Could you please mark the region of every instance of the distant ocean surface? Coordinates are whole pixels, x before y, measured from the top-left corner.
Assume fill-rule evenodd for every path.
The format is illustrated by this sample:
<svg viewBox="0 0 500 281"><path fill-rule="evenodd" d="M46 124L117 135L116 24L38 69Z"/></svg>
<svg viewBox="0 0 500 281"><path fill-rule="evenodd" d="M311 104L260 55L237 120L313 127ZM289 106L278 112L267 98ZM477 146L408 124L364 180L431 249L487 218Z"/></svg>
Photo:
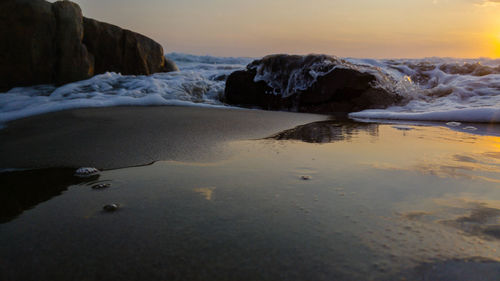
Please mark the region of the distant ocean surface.
<svg viewBox="0 0 500 281"><path fill-rule="evenodd" d="M170 53L165 56L177 63L180 72L160 73L149 76L127 76L115 73L106 73L87 80L68 84L58 87L47 85L15 88L5 93L0 93L0 124L13 120L54 111L87 107L174 105L216 107L226 107L221 101L224 90L226 77L234 71L245 68L255 58L244 58L201 56L177 53ZM433 121L479 122L500 123L500 59L462 59L440 58L384 60L343 58L347 67L369 72L377 76L378 86L405 96L410 102L403 106L396 106L381 110L368 110L349 114L352 119L379 119ZM268 85L272 83L261 77Z"/></svg>

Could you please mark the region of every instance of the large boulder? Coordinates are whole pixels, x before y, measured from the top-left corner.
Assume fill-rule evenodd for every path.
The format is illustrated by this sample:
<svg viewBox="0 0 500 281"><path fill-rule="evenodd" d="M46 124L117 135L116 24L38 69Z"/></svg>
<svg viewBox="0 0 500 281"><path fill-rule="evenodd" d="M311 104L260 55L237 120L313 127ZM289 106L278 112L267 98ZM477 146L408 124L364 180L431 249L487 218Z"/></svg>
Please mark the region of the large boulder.
<svg viewBox="0 0 500 281"><path fill-rule="evenodd" d="M82 44L83 35L84 35L82 11L78 5L69 1L57 1L52 6L57 23L55 37L56 59L57 63L54 70L55 74L55 82L60 84L68 82L82 80L91 77L94 73L94 57L88 51L85 45Z"/></svg>
<svg viewBox="0 0 500 281"><path fill-rule="evenodd" d="M4 91L16 86L25 86L37 84L61 84L86 79L96 74L110 71L136 75L177 70L175 63L166 61L164 57L162 46L151 39L137 33L108 24L89 19L83 18L81 9L78 5L69 1L58 1L54 3L50 3L44 0L0 0L0 91Z"/></svg>
<svg viewBox="0 0 500 281"><path fill-rule="evenodd" d="M149 38L137 33L127 30L122 29L114 25L97 21L89 18L83 18L84 33L83 42L91 53L95 56L95 74L102 73L109 71L119 72L125 75L130 75L151 74L157 72L166 72L178 70L173 62L166 62L161 45Z"/></svg>
<svg viewBox="0 0 500 281"><path fill-rule="evenodd" d="M286 55L270 55L249 64L246 70L233 72L226 81L225 102L236 105L251 106L256 106L266 109L324 113L345 112L357 111L370 108L384 108L402 101L402 97L385 89L377 84L379 78L377 76L382 74L373 69L364 69L337 58L324 55L310 55L306 56Z"/></svg>
<svg viewBox="0 0 500 281"><path fill-rule="evenodd" d="M57 24L55 16L50 3L43 0L1 0L0 6L0 89L7 89L16 86L47 83L53 82L54 76L54 68L56 64L56 60L55 37Z"/></svg>

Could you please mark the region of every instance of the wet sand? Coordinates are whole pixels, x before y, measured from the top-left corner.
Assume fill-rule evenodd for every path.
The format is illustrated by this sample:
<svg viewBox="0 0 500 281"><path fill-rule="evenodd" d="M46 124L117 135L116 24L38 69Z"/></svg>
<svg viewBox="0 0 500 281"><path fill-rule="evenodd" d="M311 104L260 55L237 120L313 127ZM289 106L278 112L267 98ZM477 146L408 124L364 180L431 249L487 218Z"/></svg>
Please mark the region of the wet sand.
<svg viewBox="0 0 500 281"><path fill-rule="evenodd" d="M62 112L19 121L2 133L2 142L20 150L14 153L4 149L14 161L17 152L20 164L32 163L69 166L87 159L113 167L129 163L129 168L109 169L89 178L76 177L72 168L55 168L0 173L0 280L217 280L380 280L437 280L446 281L497 280L500 272L500 137L468 133L441 126L396 125L333 120L325 121L326 116L257 111L166 107L162 108L119 108ZM120 209L112 213L104 212L103 205L118 204ZM162 160L149 165L134 166L151 159ZM27 152L45 157L32 160Z"/></svg>
<svg viewBox="0 0 500 281"><path fill-rule="evenodd" d="M0 169L13 168L79 167L88 166L106 169L143 165L162 160L210 160L224 152L221 147L226 141L262 138L283 130L299 125L329 118L321 115L254 110L164 106L162 107L125 107L80 109L57 112L18 120L8 123L7 128L0 130Z"/></svg>

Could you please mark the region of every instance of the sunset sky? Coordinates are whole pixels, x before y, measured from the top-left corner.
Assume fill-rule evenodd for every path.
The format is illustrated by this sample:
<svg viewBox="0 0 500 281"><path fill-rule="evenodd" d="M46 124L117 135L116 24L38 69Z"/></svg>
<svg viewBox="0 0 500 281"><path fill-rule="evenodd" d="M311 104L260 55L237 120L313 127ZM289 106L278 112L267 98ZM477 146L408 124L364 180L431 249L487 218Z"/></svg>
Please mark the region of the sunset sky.
<svg viewBox="0 0 500 281"><path fill-rule="evenodd" d="M162 44L167 52L178 52L224 56L260 56L272 53L324 53L347 57L401 58L439 56L454 57L500 57L500 0L302 0L256 0L250 1L226 0L75 0L82 8L84 15L139 32L151 37Z"/></svg>

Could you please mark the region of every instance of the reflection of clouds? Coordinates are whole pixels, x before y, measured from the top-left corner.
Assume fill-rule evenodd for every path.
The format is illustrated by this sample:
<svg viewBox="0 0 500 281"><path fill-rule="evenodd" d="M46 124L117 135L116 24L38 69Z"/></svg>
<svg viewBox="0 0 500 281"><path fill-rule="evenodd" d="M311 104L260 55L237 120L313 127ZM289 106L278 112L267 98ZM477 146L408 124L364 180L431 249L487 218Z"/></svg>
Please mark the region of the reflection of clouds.
<svg viewBox="0 0 500 281"><path fill-rule="evenodd" d="M456 154L444 158L424 159L415 164L408 166L404 166L382 162L370 163L368 164L374 168L383 170L406 171L416 171L428 175L432 175L444 178L463 178L471 180L482 180L496 183L500 183L500 158L496 158L500 153L494 152L488 152L474 155Z"/></svg>
<svg viewBox="0 0 500 281"><path fill-rule="evenodd" d="M270 139L283 140L297 140L309 143L329 143L339 141L349 141L360 132L366 132L372 136L378 136L378 125L376 124L359 123L351 122L325 121L321 121L299 126L292 129L286 130L270 137Z"/></svg>
<svg viewBox="0 0 500 281"><path fill-rule="evenodd" d="M431 201L441 207L439 210L432 213L432 221L447 226L455 228L468 235L480 237L487 240L494 239L500 239L500 202L493 200L474 200L466 197L462 198L436 198ZM423 221L428 218L430 213L424 213L420 211L412 211L402 214L402 217L411 220Z"/></svg>

